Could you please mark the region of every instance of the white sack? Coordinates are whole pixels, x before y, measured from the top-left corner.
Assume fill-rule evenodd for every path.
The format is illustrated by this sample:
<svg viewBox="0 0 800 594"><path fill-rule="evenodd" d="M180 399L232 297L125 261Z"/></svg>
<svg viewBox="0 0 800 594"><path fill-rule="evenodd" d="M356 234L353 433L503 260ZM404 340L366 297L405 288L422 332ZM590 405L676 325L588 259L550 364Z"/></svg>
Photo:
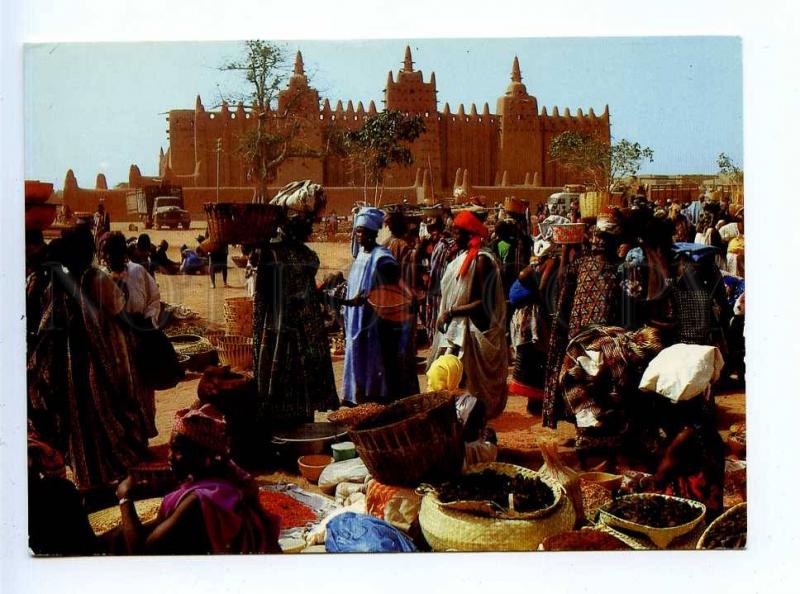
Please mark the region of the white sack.
<svg viewBox="0 0 800 594"><path fill-rule="evenodd" d="M337 485L344 482L359 483L363 483L368 474L368 470L360 458L354 458L352 459L331 463L323 469L318 481L318 486L323 492L331 494L335 491Z"/></svg>
<svg viewBox="0 0 800 594"><path fill-rule="evenodd" d="M676 344L661 351L650 363L644 373L639 385L639 389L657 393L675 402L688 400L705 393L710 386L719 379L724 363L722 355L717 347L702 345Z"/></svg>

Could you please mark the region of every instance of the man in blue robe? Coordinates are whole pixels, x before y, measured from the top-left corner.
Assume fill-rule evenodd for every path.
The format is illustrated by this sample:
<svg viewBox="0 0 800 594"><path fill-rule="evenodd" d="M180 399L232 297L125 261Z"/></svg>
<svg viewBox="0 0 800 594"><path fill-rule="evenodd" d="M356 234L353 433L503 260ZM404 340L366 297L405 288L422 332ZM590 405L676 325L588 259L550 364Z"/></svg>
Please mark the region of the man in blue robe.
<svg viewBox="0 0 800 594"><path fill-rule="evenodd" d="M346 307L344 321L346 342L343 397L344 403L352 405L371 401L384 402L415 393L418 389L416 369L399 369L397 363L406 341L410 340L411 326L381 318L367 299L368 295L380 286L397 286L400 280L400 266L387 248L377 244L377 235L383 224L384 213L377 208L363 208L357 213L354 223L354 246L358 248L348 278L347 299L354 304Z"/></svg>

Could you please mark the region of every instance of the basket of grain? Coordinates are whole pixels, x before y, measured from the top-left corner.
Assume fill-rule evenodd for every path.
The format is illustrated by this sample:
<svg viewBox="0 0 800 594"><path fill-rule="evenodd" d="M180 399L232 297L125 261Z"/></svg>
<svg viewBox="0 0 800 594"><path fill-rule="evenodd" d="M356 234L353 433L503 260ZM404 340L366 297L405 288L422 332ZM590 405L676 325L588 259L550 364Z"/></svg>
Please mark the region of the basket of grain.
<svg viewBox="0 0 800 594"><path fill-rule="evenodd" d="M237 203L226 202L222 203L208 203L204 204L210 239L214 242L222 244L250 244L266 241L273 236L282 219L283 209L276 205L259 203Z"/></svg>
<svg viewBox="0 0 800 594"><path fill-rule="evenodd" d="M575 512L561 485L552 479L528 469L510 464L489 463L472 466L464 475L479 474L488 470L498 474L533 480L544 484L551 495L539 510L518 513L508 510L489 513L485 505L467 507L464 502L443 503L437 490L426 493L421 504L419 518L420 527L424 537L434 551L535 551L544 538L573 528L576 518Z"/></svg>
<svg viewBox="0 0 800 594"><path fill-rule="evenodd" d="M461 435L461 425L456 415L455 395L445 392L429 392L401 399L389 405L382 411L349 428L350 439L355 445L359 455L374 478L382 483L403 486L417 486L420 482L444 480L459 473L464 459L464 445Z"/></svg>
<svg viewBox="0 0 800 594"><path fill-rule="evenodd" d="M248 336L252 335L253 329L253 300L249 297L230 297L225 299L223 307L227 334L242 336Z"/></svg>
<svg viewBox="0 0 800 594"><path fill-rule="evenodd" d="M248 371L252 369L253 365L253 338L248 336L232 335L226 335L218 338L217 345L220 363L242 371Z"/></svg>
<svg viewBox="0 0 800 594"><path fill-rule="evenodd" d="M89 514L88 518L90 525L96 536L100 536L115 528L121 524L121 517L120 506L116 505L115 506L100 510ZM156 519L162 502L162 498L158 497L148 499L140 500L133 502L138 516L142 524L147 524Z"/></svg>

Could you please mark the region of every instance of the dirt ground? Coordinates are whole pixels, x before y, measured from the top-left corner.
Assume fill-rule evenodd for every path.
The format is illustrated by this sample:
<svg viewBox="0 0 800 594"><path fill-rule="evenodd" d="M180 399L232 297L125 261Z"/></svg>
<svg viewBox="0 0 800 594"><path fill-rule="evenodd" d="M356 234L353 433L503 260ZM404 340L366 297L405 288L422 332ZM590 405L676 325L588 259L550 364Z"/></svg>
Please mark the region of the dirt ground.
<svg viewBox="0 0 800 594"><path fill-rule="evenodd" d="M570 460L573 455L574 426L562 422L556 430L542 427L540 417L531 415L526 409L526 398L511 396L503 414L491 423L497 430L501 459L537 468L541 461L536 444L543 440L556 440L565 459ZM212 290L208 277L204 275L157 276L163 302L184 305L200 315L197 325L212 328L224 327L224 298L244 295L244 272L230 261L229 280L230 288L223 288L221 278L217 278L217 288ZM157 393L157 426L160 434L151 441L152 445L164 444L168 439L174 411L190 405L195 399L199 375L192 374L174 389ZM349 252L349 243L309 243L319 256L321 263L318 279L330 272L342 271L346 275L352 259ZM169 244L169 255L173 260L180 261L179 247L184 244L193 248L197 246L196 236L205 231L204 225L196 224L189 230L149 230L148 234L155 245L165 238ZM743 422L745 413L745 396L742 391L718 396L718 426L725 437L731 424ZM333 361L337 385L341 386L343 361ZM129 236L137 235L139 231L129 231L126 223L114 226ZM269 477L275 480L293 480L306 483L298 477L279 475ZM420 385L423 391L427 383L424 375L419 375ZM231 248L230 255L238 254L237 248ZM324 420L326 414L320 413L317 420Z"/></svg>

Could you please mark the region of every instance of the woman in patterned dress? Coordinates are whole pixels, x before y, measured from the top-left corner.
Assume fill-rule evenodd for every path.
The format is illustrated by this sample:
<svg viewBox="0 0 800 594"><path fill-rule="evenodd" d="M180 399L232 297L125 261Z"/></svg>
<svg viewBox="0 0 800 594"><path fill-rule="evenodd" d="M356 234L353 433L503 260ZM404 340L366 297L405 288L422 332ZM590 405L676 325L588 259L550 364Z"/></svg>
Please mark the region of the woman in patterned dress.
<svg viewBox="0 0 800 594"><path fill-rule="evenodd" d="M543 426L554 428L563 416L563 400L560 396L559 376L568 342L588 326L594 324L616 326L620 315L620 288L616 250L618 241L618 234L599 231L595 228L592 234L591 247L587 252L579 256L571 264L566 253L562 255L562 271L559 275L560 285L548 349L543 408Z"/></svg>
<svg viewBox="0 0 800 594"><path fill-rule="evenodd" d="M284 237L283 241L265 244L260 251L254 299L254 372L260 401L259 422L267 430L281 425L314 421L314 412L339 408L330 351L323 316L321 295L317 290L315 277L320 265L318 255L305 244L312 232L311 217L295 214L283 228Z"/></svg>

